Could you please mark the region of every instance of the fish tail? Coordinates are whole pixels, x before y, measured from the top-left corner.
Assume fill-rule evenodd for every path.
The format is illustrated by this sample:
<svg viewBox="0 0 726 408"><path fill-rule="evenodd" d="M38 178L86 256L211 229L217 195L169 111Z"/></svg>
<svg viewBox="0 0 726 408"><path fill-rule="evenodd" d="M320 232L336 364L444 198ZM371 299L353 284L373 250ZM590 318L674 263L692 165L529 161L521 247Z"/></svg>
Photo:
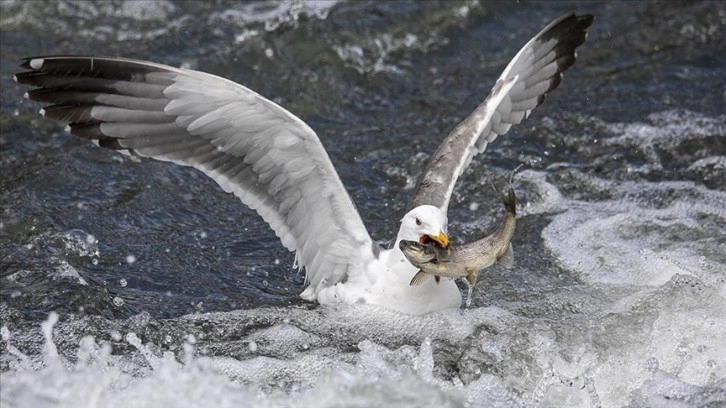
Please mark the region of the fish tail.
<svg viewBox="0 0 726 408"><path fill-rule="evenodd" d="M509 190L507 195L503 195L503 201L506 210L516 216L516 196L513 189L513 180L514 174L525 164L520 164L511 172L509 180Z"/></svg>
<svg viewBox="0 0 726 408"><path fill-rule="evenodd" d="M502 200L506 210L512 214L516 216L516 196L512 187L510 186L508 194L502 194Z"/></svg>

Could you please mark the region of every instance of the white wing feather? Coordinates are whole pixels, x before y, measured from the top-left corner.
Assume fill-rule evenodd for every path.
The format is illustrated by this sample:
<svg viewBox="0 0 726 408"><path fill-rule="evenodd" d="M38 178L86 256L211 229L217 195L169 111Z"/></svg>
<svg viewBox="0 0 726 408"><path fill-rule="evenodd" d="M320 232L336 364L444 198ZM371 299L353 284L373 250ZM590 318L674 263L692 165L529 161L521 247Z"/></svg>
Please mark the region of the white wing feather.
<svg viewBox="0 0 726 408"><path fill-rule="evenodd" d="M375 256L372 242L356 209L338 176L318 137L308 125L281 107L239 84L210 74L141 61L118 58L78 57L57 56L29 58L24 66L33 70L16 76L17 81L40 87L27 93L30 99L54 104L43 109L45 115L70 124L71 132L81 137L98 140L101 146L197 168L215 180L225 191L233 193L254 210L268 223L287 249L295 251L300 266L304 266L311 291L306 291L311 299L321 289L362 271Z"/></svg>

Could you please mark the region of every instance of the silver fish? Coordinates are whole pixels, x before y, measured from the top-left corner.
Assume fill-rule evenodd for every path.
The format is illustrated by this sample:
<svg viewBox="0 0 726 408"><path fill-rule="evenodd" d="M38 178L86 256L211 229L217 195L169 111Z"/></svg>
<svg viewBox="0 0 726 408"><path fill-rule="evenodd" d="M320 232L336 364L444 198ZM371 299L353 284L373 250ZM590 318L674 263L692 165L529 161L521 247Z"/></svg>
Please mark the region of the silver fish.
<svg viewBox="0 0 726 408"><path fill-rule="evenodd" d="M444 247L412 241L401 240L398 246L411 264L421 269L410 282L411 286L421 285L429 275L433 275L438 282L441 276L453 278L464 278L471 288L475 285L480 271L496 263L508 268L513 267L513 249L510 241L514 233L516 222L516 195L511 187L506 195L502 194L502 198L506 211L502 224L495 232L477 241L458 248Z"/></svg>

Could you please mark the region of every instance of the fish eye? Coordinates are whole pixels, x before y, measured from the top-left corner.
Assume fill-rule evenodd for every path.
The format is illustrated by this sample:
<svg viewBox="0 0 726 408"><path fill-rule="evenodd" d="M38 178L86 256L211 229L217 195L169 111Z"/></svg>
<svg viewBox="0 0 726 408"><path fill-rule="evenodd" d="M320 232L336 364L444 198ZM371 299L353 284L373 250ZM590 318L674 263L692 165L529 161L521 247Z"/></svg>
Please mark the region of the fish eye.
<svg viewBox="0 0 726 408"><path fill-rule="evenodd" d="M416 218L415 221L417 226L421 226L422 224L421 220L418 218Z"/></svg>

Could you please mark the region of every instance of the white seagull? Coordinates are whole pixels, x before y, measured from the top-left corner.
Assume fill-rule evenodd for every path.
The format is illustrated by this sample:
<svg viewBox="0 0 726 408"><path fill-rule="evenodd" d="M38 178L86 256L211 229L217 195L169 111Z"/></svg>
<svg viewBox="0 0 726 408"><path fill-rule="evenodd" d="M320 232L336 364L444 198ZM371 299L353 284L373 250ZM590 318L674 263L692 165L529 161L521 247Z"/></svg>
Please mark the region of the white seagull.
<svg viewBox="0 0 726 408"><path fill-rule="evenodd" d="M67 123L72 135L95 141L102 147L197 168L254 210L268 223L285 247L295 253L297 265L305 268L307 285L300 297L321 303L374 304L406 313L419 314L461 306L461 293L452 279L444 279L438 284L432 279L419 286L408 285L417 271L399 251L399 240L425 241L447 246L447 207L456 181L475 154L483 152L488 144L527 117L561 81L562 72L575 63L575 49L583 43L594 16L569 12L551 22L519 51L500 76L486 100L445 138L420 178L391 249L383 249L372 240L317 135L307 124L280 106L240 84L207 73L138 60L113 57L79 56L50 56L26 58L21 66L29 71L16 74L15 81L37 87L26 93L27 99L51 104L40 111L44 116Z"/></svg>

